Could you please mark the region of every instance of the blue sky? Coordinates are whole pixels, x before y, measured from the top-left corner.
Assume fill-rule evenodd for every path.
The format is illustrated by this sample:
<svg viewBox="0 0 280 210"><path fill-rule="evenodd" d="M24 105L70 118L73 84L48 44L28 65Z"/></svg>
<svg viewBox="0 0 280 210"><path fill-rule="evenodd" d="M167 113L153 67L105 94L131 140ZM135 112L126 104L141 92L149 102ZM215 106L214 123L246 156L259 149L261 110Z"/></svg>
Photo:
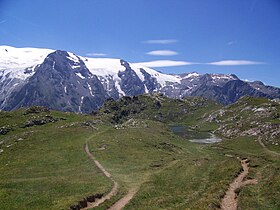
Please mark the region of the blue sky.
<svg viewBox="0 0 280 210"><path fill-rule="evenodd" d="M196 71L200 73L218 73L235 74L242 79L255 80L261 80L267 84L280 87L280 0L274 0L128 0L16 0L0 0L0 45L8 45L16 47L37 47L67 50L83 56L106 57L121 58L134 63L143 63L165 73L180 73Z"/></svg>

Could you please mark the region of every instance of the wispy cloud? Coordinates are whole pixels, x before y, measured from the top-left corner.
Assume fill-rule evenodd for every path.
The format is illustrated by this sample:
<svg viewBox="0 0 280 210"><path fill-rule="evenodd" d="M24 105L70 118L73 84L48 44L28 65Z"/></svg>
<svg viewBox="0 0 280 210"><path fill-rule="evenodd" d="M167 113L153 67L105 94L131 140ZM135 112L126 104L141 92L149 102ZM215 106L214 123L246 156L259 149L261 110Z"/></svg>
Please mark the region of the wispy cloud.
<svg viewBox="0 0 280 210"><path fill-rule="evenodd" d="M195 63L185 61L181 61L167 60L156 60L154 61L145 62L135 63L136 64L147 67L166 67L179 66L183 66L197 64Z"/></svg>
<svg viewBox="0 0 280 210"><path fill-rule="evenodd" d="M227 45L232 45L236 43L236 41L231 41L227 42Z"/></svg>
<svg viewBox="0 0 280 210"><path fill-rule="evenodd" d="M225 60L214 62L207 63L191 62L185 61L167 60L153 60L155 61L143 62L135 63L135 64L147 67L152 67L150 68L157 67L168 67L177 66L196 65L200 65L198 64L206 65L225 66L233 66L252 65L256 65L267 64L264 62L255 61L247 60Z"/></svg>
<svg viewBox="0 0 280 210"><path fill-rule="evenodd" d="M157 50L155 51L151 51L145 54L157 56L171 56L179 54L175 51L167 50Z"/></svg>
<svg viewBox="0 0 280 210"><path fill-rule="evenodd" d="M1 24L5 23L7 21L5 20L1 20L0 23Z"/></svg>
<svg viewBox="0 0 280 210"><path fill-rule="evenodd" d="M161 39L159 40L150 40L142 41L142 43L147 44L170 44L178 42L178 40L174 39Z"/></svg>
<svg viewBox="0 0 280 210"><path fill-rule="evenodd" d="M224 60L220 61L207 63L205 64L220 66L231 66L248 65L254 65L267 64L264 62L255 61L247 60Z"/></svg>
<svg viewBox="0 0 280 210"><path fill-rule="evenodd" d="M86 56L92 56L95 57L93 56L100 57L107 56L107 54L103 53L87 53Z"/></svg>

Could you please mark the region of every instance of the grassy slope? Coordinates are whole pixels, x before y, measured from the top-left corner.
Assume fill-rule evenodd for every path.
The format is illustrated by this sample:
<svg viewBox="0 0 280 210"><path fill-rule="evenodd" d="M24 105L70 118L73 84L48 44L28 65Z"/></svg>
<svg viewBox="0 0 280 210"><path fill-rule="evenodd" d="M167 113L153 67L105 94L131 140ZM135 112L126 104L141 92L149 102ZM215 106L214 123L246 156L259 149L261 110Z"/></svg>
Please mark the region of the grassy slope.
<svg viewBox="0 0 280 210"><path fill-rule="evenodd" d="M164 124L152 121L144 121L147 125L146 129L140 128L126 128L118 130L111 128L100 136L95 136L93 141L91 141L91 147L98 160L110 171L117 181L122 183L127 188L133 187L141 185L140 190L127 209L142 209L183 208L190 207L197 208L202 206L206 208L210 205L218 205L220 198L235 175L239 171L240 166L237 160L230 158L226 158L221 154L211 152L207 147L190 143L174 135L167 130ZM98 148L107 148L100 150Z"/></svg>
<svg viewBox="0 0 280 210"><path fill-rule="evenodd" d="M22 129L23 128L15 128L15 130L4 136L0 136L5 142L1 146L4 151L0 156L0 209L57 209L66 208L82 197L91 193L104 192L110 190L111 184L93 165L83 151L83 143L97 131L72 124L75 122L83 122L87 117L80 116L73 114L61 114L56 112L50 114L53 116L64 117L68 120L49 124ZM31 118L31 115L24 116L20 110L19 112L9 113L11 116L9 119L0 117L2 124L4 119L6 124L15 124L14 120L20 124ZM67 125L74 125L69 127L60 127ZM21 141L14 141L20 138L24 139ZM5 146L15 144L8 148Z"/></svg>
<svg viewBox="0 0 280 210"><path fill-rule="evenodd" d="M279 209L280 207L279 196L280 198L280 176L279 172L280 166L279 156L269 153L260 146L256 139L249 137L241 137L231 140L225 141L220 145L222 146L217 148L229 154L236 156L249 158L251 168L249 172L249 178L254 178L258 179L258 185L248 186L242 188L239 194L239 205L244 209Z"/></svg>
<svg viewBox="0 0 280 210"><path fill-rule="evenodd" d="M126 108L122 104L117 110L117 115L123 122L132 117L141 119L135 119L137 126L131 126L131 123L125 123L117 129L108 124L94 124L98 129L81 126L81 122L92 120L93 117L66 113L53 112L49 114L57 118L67 118L54 123L22 129L15 126L15 124L23 124L29 119L35 116L43 117L47 113L23 115L23 110L9 113L0 113L0 128L8 124L15 127L14 131L10 131L7 135L0 135L0 141L5 140L4 144L0 145L4 150L0 157L0 209L64 209L74 202L90 193L110 191L111 183L95 168L83 151L83 143L88 142L91 150L97 159L112 175L115 180L120 184L120 192L113 200L105 203L98 209L104 209L133 187L140 187L138 192L126 209L208 209L217 207L228 185L241 168L235 156L248 157L251 161L252 169L249 175L260 180L258 185L245 187L240 192L239 196L240 206L245 209L279 209L280 205L278 201L279 193L279 158L265 152L253 138L241 138L228 140L211 146L201 145L190 143L171 133L164 123L178 122L192 126L198 123L200 130L213 130L218 126L214 123L209 123L200 121L205 112L219 108L214 104L197 106L197 101L192 104L182 101L173 102L168 99L161 101L161 107L145 108L139 111L137 106L133 108L135 112L124 116L118 115ZM105 115L98 115L94 118L111 120L115 113L110 112ZM154 105L155 101L144 96L144 104ZM12 144L19 138L24 138L9 148L5 146ZM162 122L152 121L160 115ZM168 122L170 116L172 120Z"/></svg>

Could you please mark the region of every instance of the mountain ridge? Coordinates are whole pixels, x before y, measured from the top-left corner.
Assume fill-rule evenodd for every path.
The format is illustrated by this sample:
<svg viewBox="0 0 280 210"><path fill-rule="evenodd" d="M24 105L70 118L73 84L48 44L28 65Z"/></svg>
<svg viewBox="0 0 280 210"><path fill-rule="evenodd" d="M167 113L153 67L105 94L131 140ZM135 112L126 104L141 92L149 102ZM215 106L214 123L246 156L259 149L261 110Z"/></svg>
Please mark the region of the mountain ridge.
<svg viewBox="0 0 280 210"><path fill-rule="evenodd" d="M0 46L1 57L0 62L0 109L7 110L12 110L22 107L35 105L46 106L50 108L65 111L88 113L99 108L107 98L119 99L124 96L132 96L147 93L161 93L172 98L182 98L192 96L199 96L214 100L219 103L226 104L233 103L243 96L248 95L257 97L276 98L280 98L280 89L272 86L266 86L261 82L248 82L240 80L236 75L216 74L199 74L195 72L187 73L176 75L164 74L155 70L134 64L121 59L105 58L90 58L79 56L67 51L32 48L17 48L6 46Z"/></svg>

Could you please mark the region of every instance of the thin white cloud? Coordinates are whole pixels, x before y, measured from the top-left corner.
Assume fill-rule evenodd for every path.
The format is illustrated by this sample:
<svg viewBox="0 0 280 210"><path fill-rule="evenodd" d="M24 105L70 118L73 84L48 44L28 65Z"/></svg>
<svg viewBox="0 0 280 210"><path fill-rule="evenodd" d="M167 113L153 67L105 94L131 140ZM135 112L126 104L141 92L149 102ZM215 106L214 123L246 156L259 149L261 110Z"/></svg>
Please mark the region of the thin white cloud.
<svg viewBox="0 0 280 210"><path fill-rule="evenodd" d="M0 23L1 24L5 23L7 21L5 20L1 20Z"/></svg>
<svg viewBox="0 0 280 210"><path fill-rule="evenodd" d="M107 56L107 54L103 53L87 53L86 56L96 56L100 57Z"/></svg>
<svg viewBox="0 0 280 210"><path fill-rule="evenodd" d="M156 51L151 51L145 54L157 56L171 56L179 54L175 51L167 50L154 50Z"/></svg>
<svg viewBox="0 0 280 210"><path fill-rule="evenodd" d="M231 66L248 65L255 65L266 64L263 62L256 61L246 60L224 60L215 62L206 63L210 65L223 66Z"/></svg>
<svg viewBox="0 0 280 210"><path fill-rule="evenodd" d="M232 45L236 43L235 41L231 41L227 42L227 45Z"/></svg>
<svg viewBox="0 0 280 210"><path fill-rule="evenodd" d="M142 41L142 43L147 44L170 44L178 42L178 40L174 39L165 39L163 40L150 40Z"/></svg>
<svg viewBox="0 0 280 210"><path fill-rule="evenodd" d="M197 64L195 63L185 61L181 61L167 60L154 60L156 61L145 62L135 63L135 64L147 67L166 67L179 66L183 66Z"/></svg>

